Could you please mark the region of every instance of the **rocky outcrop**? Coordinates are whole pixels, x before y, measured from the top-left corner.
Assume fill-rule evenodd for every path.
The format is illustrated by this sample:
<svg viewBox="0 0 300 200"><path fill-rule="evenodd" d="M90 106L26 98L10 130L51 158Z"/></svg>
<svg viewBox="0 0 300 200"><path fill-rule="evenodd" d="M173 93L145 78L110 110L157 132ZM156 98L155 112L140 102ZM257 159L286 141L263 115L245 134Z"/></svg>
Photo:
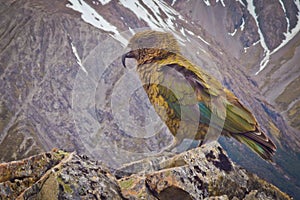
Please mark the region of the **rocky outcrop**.
<svg viewBox="0 0 300 200"><path fill-rule="evenodd" d="M70 154L60 151L53 151L51 152L37 155L24 160L7 163L0 164L0 180L1 184L0 188L0 199L14 199L25 190L30 187L44 177L44 175L49 173L49 171L56 165L60 163L63 159L65 157Z"/></svg>
<svg viewBox="0 0 300 200"><path fill-rule="evenodd" d="M124 165L119 169L111 171L99 162L91 160L86 156L73 153L68 153L58 150L38 155L19 161L8 163L4 163L0 165L1 174L0 177L0 199L112 199L160 199L164 200L173 199L244 199L290 199L290 197L271 184L248 172L244 169L236 165L228 158L226 153L218 143L212 143L211 144L176 155L159 155Z"/></svg>
<svg viewBox="0 0 300 200"><path fill-rule="evenodd" d="M83 199L122 199L119 187L116 180L108 171L104 166L97 162L91 160L87 157L73 153L68 153L57 150L31 157L20 161L8 163L4 163L0 165L1 174L0 177L0 199L73 199L79 198Z"/></svg>

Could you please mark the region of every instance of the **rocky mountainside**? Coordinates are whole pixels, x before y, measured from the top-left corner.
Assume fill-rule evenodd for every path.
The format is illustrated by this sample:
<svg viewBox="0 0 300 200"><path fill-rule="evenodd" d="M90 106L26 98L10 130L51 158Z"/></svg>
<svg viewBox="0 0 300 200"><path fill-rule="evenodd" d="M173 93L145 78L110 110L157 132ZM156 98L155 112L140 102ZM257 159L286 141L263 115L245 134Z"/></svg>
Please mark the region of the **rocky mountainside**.
<svg viewBox="0 0 300 200"><path fill-rule="evenodd" d="M73 153L68 153L58 150L41 154L22 160L9 163L4 163L0 165L0 199L71 199L145 199L179 200L186 199L218 199L222 200L233 199L241 199L245 200L258 199L274 199L287 200L291 198L273 185L263 180L231 162L222 148L217 143L210 146L191 150L175 156L166 156L162 155L127 164L116 170L113 175L108 168L99 162L91 160L86 156Z"/></svg>
<svg viewBox="0 0 300 200"><path fill-rule="evenodd" d="M242 145L223 138L220 141L232 159L248 169L271 182L294 197L300 196L299 191L300 181L299 170L300 166L299 151L300 143L298 125L299 113L298 104L299 93L297 85L299 69L297 60L299 41L299 1L200 1L138 1L115 0L105 1L72 0L68 1L9 0L0 2L0 92L0 158L1 162L16 160L47 151L55 147L86 154L114 169L121 167L125 163L132 162L159 153L171 143L172 139L165 126L156 118L149 117L153 111L132 71L126 72L121 66L120 58L128 40L135 32L146 29L161 29L172 32L180 42L183 54L215 76L228 88L236 94L246 106L251 109L264 129L276 142L278 150L274 159L276 164L272 165L261 160Z"/></svg>

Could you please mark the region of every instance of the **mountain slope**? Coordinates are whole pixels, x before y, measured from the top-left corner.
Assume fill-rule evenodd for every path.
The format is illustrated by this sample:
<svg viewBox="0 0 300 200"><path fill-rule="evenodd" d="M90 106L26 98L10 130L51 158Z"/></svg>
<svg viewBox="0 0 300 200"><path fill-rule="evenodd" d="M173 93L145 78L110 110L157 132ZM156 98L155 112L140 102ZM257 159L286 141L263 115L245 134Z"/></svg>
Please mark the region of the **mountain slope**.
<svg viewBox="0 0 300 200"><path fill-rule="evenodd" d="M237 95L245 105L251 109L264 129L276 142L279 149L275 159L277 165L273 166L260 160L241 145L222 139L222 144L228 149L232 159L296 196L300 179L297 175L300 142L296 131L288 125L280 113L283 109L285 117L291 116L292 124L297 124L297 102L281 97L292 95L299 76L297 69L298 41L299 34L294 37L291 43L282 46L284 30L295 30L298 25L298 11L291 1L285 1L285 15L290 18L281 17L268 23L264 17L269 16L267 11L275 9L278 16L282 16L281 1L277 1L269 8L254 1L256 15L261 19L255 19L253 12L245 1L228 2L224 1L191 1L186 7L184 1L139 1L133 4L128 1L55 1L47 2L22 0L2 2L0 8L1 23L0 32L0 92L0 161L8 161L22 158L57 147L88 154L107 163L114 168L124 163L157 153L168 145L172 139L165 128L156 119L149 119L147 113L151 111L140 89L136 88L129 94L129 87L120 85L120 81L126 80L126 74L121 66L120 59L127 41L134 33L144 27L159 28L173 33L181 44L184 54L218 78L227 87ZM130 109L129 120L124 120L124 113L117 112L122 105L117 102L128 102ZM160 131L157 135L141 135L146 128ZM275 32L273 24L286 20L281 29ZM145 127L148 119L158 123L155 127ZM258 73L262 66L262 62L268 58L270 62ZM284 88L274 96L278 88L277 83ZM281 77L283 71L294 76ZM266 33L271 31L277 33L269 37ZM129 128L122 127L122 118ZM284 66L292 66L291 70L285 69ZM281 48L272 53L279 45ZM131 80L133 84L140 84Z"/></svg>

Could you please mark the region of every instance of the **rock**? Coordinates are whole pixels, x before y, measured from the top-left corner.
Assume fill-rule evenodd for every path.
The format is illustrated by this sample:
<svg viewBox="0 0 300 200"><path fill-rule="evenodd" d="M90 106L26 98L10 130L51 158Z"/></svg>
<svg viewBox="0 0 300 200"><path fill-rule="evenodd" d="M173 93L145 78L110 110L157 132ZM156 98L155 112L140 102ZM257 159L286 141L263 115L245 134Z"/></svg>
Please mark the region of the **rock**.
<svg viewBox="0 0 300 200"><path fill-rule="evenodd" d="M152 199L154 195L158 199L254 199L291 199L287 195L274 186L261 179L257 176L248 172L244 169L236 165L228 158L226 153L218 143L210 145L188 151L170 158L161 157L162 161L155 166L157 158L150 159L142 160L137 164L136 162L131 165L128 165L114 172L119 175L124 171L129 172L129 169L136 170L136 165L147 165L144 163L149 163L141 172L133 171L133 175L124 177L118 180L124 197L131 199L138 199L137 196L146 199ZM155 171L150 169L157 169Z"/></svg>
<svg viewBox="0 0 300 200"><path fill-rule="evenodd" d="M0 165L1 174L0 179L0 199L75 199L80 197L82 199L122 199L117 181L108 171L104 166L97 162L91 160L87 157L61 151L54 151L42 154L25 159L17 162L5 163Z"/></svg>
<svg viewBox="0 0 300 200"><path fill-rule="evenodd" d="M171 199L244 199L290 199L290 197L271 184L248 172L244 169L234 164L227 156L225 152L218 143L211 143L211 144L182 153L177 155L163 154L131 163L129 163L111 173L102 163L92 160L86 156L57 150L50 152L34 156L24 160L0 164L1 173L0 178L0 198L3 199L146 199L153 200L162 199L166 200Z"/></svg>
<svg viewBox="0 0 300 200"><path fill-rule="evenodd" d="M44 174L60 162L68 154L62 151L58 151L54 150L54 151L37 155L20 161L5 163L0 164L0 199L14 199L27 188L31 187L33 184L43 177Z"/></svg>

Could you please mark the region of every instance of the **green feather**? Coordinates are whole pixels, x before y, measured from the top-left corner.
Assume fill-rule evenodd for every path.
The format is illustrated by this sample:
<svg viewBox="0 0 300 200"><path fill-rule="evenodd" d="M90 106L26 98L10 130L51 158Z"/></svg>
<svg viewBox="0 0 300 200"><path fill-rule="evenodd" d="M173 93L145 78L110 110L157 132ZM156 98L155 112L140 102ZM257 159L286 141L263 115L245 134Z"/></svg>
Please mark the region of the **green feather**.
<svg viewBox="0 0 300 200"><path fill-rule="evenodd" d="M252 149L252 150L265 159L270 160L271 160L271 158L270 154L265 148L265 147L253 140L249 138L245 137L241 134L232 134L232 136L242 143L243 143Z"/></svg>

